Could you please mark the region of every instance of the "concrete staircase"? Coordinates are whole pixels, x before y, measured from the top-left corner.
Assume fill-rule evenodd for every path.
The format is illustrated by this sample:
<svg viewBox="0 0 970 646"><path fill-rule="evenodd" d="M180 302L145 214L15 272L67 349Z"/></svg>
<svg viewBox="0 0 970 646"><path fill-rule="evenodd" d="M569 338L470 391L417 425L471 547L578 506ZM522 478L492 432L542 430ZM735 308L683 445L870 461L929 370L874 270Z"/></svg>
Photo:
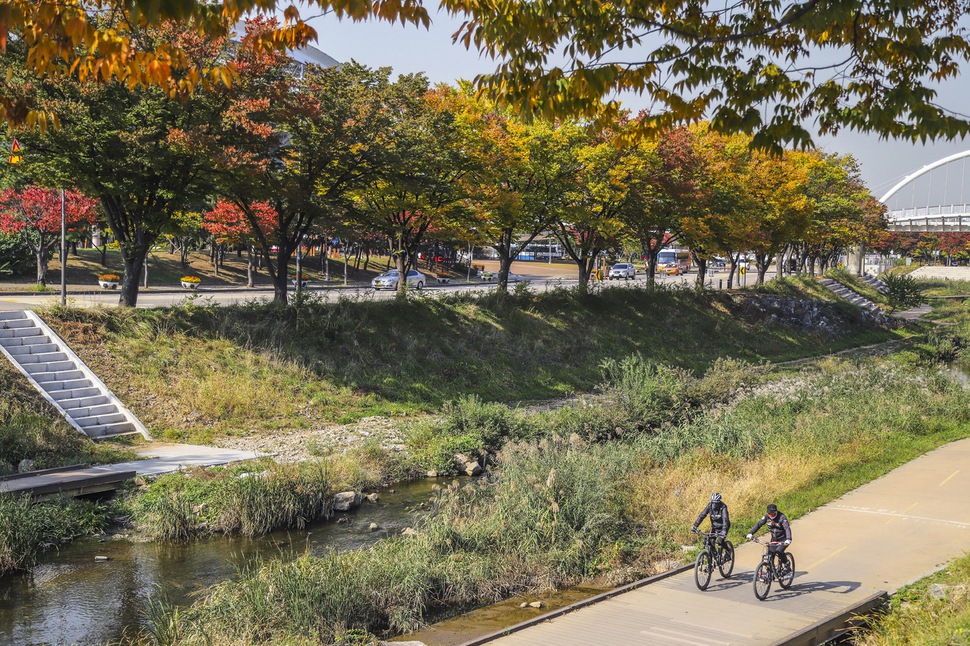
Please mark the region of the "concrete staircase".
<svg viewBox="0 0 970 646"><path fill-rule="evenodd" d="M886 283L875 276L865 274L859 277L864 282L876 289L879 293L883 294L887 293L889 289Z"/></svg>
<svg viewBox="0 0 970 646"><path fill-rule="evenodd" d="M874 312L881 312L881 308L876 304L847 287L832 279L826 278L821 278L820 283L834 293L842 298L859 307Z"/></svg>
<svg viewBox="0 0 970 646"><path fill-rule="evenodd" d="M150 434L144 426L73 352L62 339L30 310L24 311L0 312L0 350L29 380L32 384L66 419L74 428L92 438L101 439L121 435L139 433L151 440Z"/></svg>

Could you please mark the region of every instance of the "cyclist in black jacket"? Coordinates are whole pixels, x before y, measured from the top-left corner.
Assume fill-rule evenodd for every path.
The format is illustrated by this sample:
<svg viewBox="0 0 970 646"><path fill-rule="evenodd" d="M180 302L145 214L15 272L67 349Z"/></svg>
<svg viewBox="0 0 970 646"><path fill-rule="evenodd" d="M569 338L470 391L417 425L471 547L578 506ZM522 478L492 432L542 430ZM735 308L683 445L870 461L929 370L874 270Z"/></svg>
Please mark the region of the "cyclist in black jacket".
<svg viewBox="0 0 970 646"><path fill-rule="evenodd" d="M696 532L698 527L705 517L709 516L711 524L711 533L715 534L718 538L719 547L723 549L727 534L731 526L727 504L723 502L721 494L716 492L711 495L709 504L703 509L693 525L691 531Z"/></svg>
<svg viewBox="0 0 970 646"><path fill-rule="evenodd" d="M775 504L767 504L766 513L751 529L746 538L750 540L761 527L767 524L770 534L770 538L773 544L769 544L769 552L772 557L773 567L782 562L780 558L776 564L775 559L785 552L792 539L790 524L787 516L783 513L779 512Z"/></svg>

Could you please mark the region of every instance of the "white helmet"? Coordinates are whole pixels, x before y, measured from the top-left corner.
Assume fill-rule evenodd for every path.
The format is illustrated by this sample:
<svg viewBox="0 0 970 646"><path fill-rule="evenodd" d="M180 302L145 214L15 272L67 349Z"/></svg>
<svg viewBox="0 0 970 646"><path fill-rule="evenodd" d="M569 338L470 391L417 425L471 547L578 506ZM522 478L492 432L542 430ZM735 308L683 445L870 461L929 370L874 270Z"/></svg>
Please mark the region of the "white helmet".
<svg viewBox="0 0 970 646"><path fill-rule="evenodd" d="M721 494L716 492L711 494L710 501L712 503L717 503L721 502L722 498Z"/></svg>

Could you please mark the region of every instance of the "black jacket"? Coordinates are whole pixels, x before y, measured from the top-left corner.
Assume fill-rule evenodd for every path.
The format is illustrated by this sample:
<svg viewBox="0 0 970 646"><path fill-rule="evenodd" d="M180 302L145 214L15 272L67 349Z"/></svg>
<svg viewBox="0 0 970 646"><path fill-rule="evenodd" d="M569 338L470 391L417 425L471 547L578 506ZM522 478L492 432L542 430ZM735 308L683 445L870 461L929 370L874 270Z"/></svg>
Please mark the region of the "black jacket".
<svg viewBox="0 0 970 646"><path fill-rule="evenodd" d="M791 531L789 521L786 515L779 511L773 520L765 514L752 528L749 533L753 535L763 526L767 523L772 541L783 541L792 539Z"/></svg>
<svg viewBox="0 0 970 646"><path fill-rule="evenodd" d="M727 505L722 502L717 503L709 503L704 509L698 517L693 526L696 529L706 516L710 515L712 533L725 537L731 526Z"/></svg>

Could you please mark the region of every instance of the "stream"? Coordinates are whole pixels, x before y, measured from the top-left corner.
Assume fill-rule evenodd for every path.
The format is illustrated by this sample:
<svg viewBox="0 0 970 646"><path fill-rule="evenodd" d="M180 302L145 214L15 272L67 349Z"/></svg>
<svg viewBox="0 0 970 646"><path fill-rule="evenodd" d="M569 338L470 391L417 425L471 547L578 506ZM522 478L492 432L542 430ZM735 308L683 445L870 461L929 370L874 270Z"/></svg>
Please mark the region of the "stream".
<svg viewBox="0 0 970 646"><path fill-rule="evenodd" d="M134 542L123 539L88 538L45 553L31 572L0 577L0 645L94 645L119 640L125 630L133 631L143 624L147 598L163 593L166 599L183 607L192 603L196 594L211 585L232 578L249 563L257 559L290 558L298 554L364 548L413 524L415 512L432 496L433 478L397 484L392 492L383 491L377 504L365 501L358 510L296 530L275 532L258 538L216 537L183 544ZM335 522L341 516L347 516L348 523ZM375 523L381 528L371 532L369 524Z"/></svg>

